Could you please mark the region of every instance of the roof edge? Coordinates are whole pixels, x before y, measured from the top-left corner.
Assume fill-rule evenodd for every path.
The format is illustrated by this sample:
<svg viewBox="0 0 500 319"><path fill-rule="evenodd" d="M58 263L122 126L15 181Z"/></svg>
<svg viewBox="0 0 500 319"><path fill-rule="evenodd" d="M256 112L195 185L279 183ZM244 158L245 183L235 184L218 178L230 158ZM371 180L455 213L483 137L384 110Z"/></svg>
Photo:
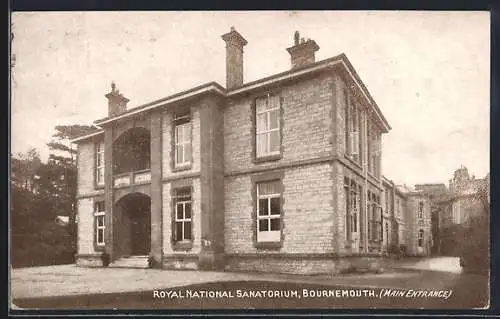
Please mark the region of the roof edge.
<svg viewBox="0 0 500 319"><path fill-rule="evenodd" d="M102 131L99 131L91 133L81 136L75 138L70 140L70 143L74 143L76 144L83 141L88 139L92 137L100 135L104 133L104 130L100 130Z"/></svg>
<svg viewBox="0 0 500 319"><path fill-rule="evenodd" d="M178 93L147 103L131 109L124 113L111 117L106 117L93 122L97 125L101 125L113 122L117 120L153 109L162 105L182 100L183 99L205 93L209 91L213 91L225 97L229 97L254 90L266 85L268 85L283 81L299 76L322 70L339 64L343 65L349 73L374 111L381 123L386 133L391 129L391 127L373 98L345 54L342 53L333 57L305 66L302 68L289 70L263 78L248 83L230 90L227 90L216 82L212 81Z"/></svg>
<svg viewBox="0 0 500 319"><path fill-rule="evenodd" d="M133 108L124 113L111 117L107 117L94 121L94 124L101 125L116 121L116 120L137 114L149 110L153 109L162 105L174 102L190 97L205 93L211 91L218 93L221 95L225 96L226 89L216 82L212 81L174 94L139 106Z"/></svg>

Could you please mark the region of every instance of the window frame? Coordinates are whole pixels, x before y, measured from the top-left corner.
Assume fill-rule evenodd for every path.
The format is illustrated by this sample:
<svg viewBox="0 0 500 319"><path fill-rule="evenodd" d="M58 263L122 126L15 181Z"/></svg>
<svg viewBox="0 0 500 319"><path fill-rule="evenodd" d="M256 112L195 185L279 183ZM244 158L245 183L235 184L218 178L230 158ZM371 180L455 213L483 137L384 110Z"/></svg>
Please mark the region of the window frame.
<svg viewBox="0 0 500 319"><path fill-rule="evenodd" d="M368 209L368 241L373 244L381 244L383 241L383 210L380 201L380 195L378 195L374 192L368 190L368 197L367 201Z"/></svg>
<svg viewBox="0 0 500 319"><path fill-rule="evenodd" d="M285 226L284 219L284 209L283 209L285 200L283 195L284 191L283 182L283 171L276 171L274 172L261 174L252 176L252 188L253 206L251 219L253 223L252 227L253 231L253 239L254 247L258 249L275 249L279 250L282 246L284 241L284 230ZM259 218L259 207L258 184L271 183L273 182L277 182L278 192L272 195L277 197L279 193L280 203L279 207L280 213L280 222L279 237L277 240L269 241L259 241L259 221L266 218ZM272 215L268 214L268 217L272 216L276 217L277 214ZM267 225L270 227L270 220ZM270 205L270 199L267 204ZM262 195L265 197L270 195Z"/></svg>
<svg viewBox="0 0 500 319"><path fill-rule="evenodd" d="M191 231L192 229L192 194L190 188L179 188L175 190L176 194L174 200L174 208L175 206L174 215L174 219L176 232L174 236L176 242L187 242L193 240ZM182 224L182 238L178 240L177 224ZM186 224L189 223L190 229L189 233L190 235L188 239L186 236ZM182 212L182 218L179 218L179 212L178 210L180 204L183 207ZM186 205L190 207L189 213L189 217L186 217ZM189 196L183 195L185 196L179 195L182 191L189 192ZM178 199L182 197L182 200Z"/></svg>
<svg viewBox="0 0 500 319"><path fill-rule="evenodd" d="M344 123L345 127L344 129L345 139L345 143L344 152L345 156L359 165L362 165L362 137L361 133L362 125L362 113L360 108L357 104L353 102L350 92L349 88L344 88L343 92L344 94L344 118L345 116ZM357 150L357 154L353 154L351 144L353 143L351 134L357 133L357 145L355 145Z"/></svg>
<svg viewBox="0 0 500 319"><path fill-rule="evenodd" d="M103 251L106 245L106 205L104 199L98 198L100 199L94 199L93 204L93 225L94 249L97 251ZM99 239L99 232L102 231L102 243ZM102 219L102 225L99 225L99 220ZM102 202L102 210L98 209Z"/></svg>
<svg viewBox="0 0 500 319"><path fill-rule="evenodd" d="M105 147L104 140L99 140L94 143L94 187L97 188L103 188L105 185ZM99 176L102 176L102 181L99 178ZM102 175L100 173L102 170ZM102 150L101 148L102 145Z"/></svg>
<svg viewBox="0 0 500 319"><path fill-rule="evenodd" d="M417 214L417 218L420 220L422 220L424 215L424 205L423 201L419 201L418 206Z"/></svg>
<svg viewBox="0 0 500 319"><path fill-rule="evenodd" d="M343 187L344 193L345 223L345 230L346 248L349 248L351 243L352 237L352 233L360 233L361 225L358 225L360 220L360 215L362 202L361 198L362 192L362 188L361 184L358 184L354 179L344 176L344 182Z"/></svg>
<svg viewBox="0 0 500 319"><path fill-rule="evenodd" d="M280 183L282 181L268 181L264 182L258 182L256 186L257 194L257 199L256 206L257 204L256 217L257 221L256 225L257 229L257 242L276 242L280 240L281 234L281 193L279 190L273 193L269 194L259 194L259 186L265 184L276 183L276 182ZM279 199L279 213L272 212L272 199ZM267 214L262 216L260 209L261 202L263 199L266 203L267 209ZM280 222L278 230L272 230L272 220L276 220L277 218ZM267 226L267 230L261 230L261 221L266 221ZM278 240L272 239L265 239L265 237L273 237L278 236ZM259 235L264 238L259 240Z"/></svg>
<svg viewBox="0 0 500 319"><path fill-rule="evenodd" d="M193 159L193 146L192 142L193 138L193 118L192 114L191 109L181 111L175 111L172 116L172 149L171 164L172 171L178 171L190 169L192 167ZM177 128L182 126L188 127L186 131L183 128L183 135L187 131L189 132L189 138L182 141L178 141L178 132ZM182 145L183 155L183 161L178 163L178 147ZM190 154L186 157L186 147L189 147Z"/></svg>
<svg viewBox="0 0 500 319"><path fill-rule="evenodd" d="M269 161L280 160L283 154L283 127L284 123L283 118L283 107L284 101L279 92L271 92L253 97L252 112L252 159L254 163L257 163ZM271 139L271 132L277 132L279 143L277 151L260 154L258 152L258 134L266 134L267 147L270 147ZM277 106L273 108L267 109L264 111L258 112L257 108L259 100L264 99L270 101L272 97L276 97L278 102ZM269 126L264 130L259 130L257 117L261 114L266 114L266 120ZM270 119L272 111L277 111L278 115L277 122L279 127L270 129L271 123Z"/></svg>
<svg viewBox="0 0 500 319"><path fill-rule="evenodd" d="M192 249L195 238L194 230L195 214L194 203L195 205L194 196L194 189L192 186L192 180L179 180L171 182L171 243L174 251L188 251ZM183 234L184 232L184 222L190 222L191 226L190 233L191 231L191 239L177 240L177 222L182 222L177 220L177 194L184 191L189 191L190 197L190 201L182 201L185 208L185 203L190 202L191 210L190 221L183 218ZM185 217L185 210L182 215Z"/></svg>
<svg viewBox="0 0 500 319"><path fill-rule="evenodd" d="M424 245L424 229L420 228L418 232L418 236L417 241L418 239L417 245L418 247L422 247L423 249Z"/></svg>

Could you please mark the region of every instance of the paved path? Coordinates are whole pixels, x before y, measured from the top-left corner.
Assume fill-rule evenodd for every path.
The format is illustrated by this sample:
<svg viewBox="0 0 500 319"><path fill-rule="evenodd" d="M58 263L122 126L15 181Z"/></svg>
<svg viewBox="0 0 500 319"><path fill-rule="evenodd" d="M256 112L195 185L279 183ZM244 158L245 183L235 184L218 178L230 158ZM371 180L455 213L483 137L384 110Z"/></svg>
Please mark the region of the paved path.
<svg viewBox="0 0 500 319"><path fill-rule="evenodd" d="M74 265L60 265L53 266L13 269L11 273L11 289L13 298L24 298L121 292L148 291L202 283L232 281L263 281L309 283L337 286L372 288L383 288L440 289L455 283L458 274L409 270L398 272L391 272L380 274L315 276L260 273L240 273L201 271L141 269L101 268L85 268Z"/></svg>
<svg viewBox="0 0 500 319"><path fill-rule="evenodd" d="M432 257L430 258L412 258L407 260L397 261L394 262L393 268L406 269L425 270L438 271L458 274L462 272L459 262L459 257Z"/></svg>

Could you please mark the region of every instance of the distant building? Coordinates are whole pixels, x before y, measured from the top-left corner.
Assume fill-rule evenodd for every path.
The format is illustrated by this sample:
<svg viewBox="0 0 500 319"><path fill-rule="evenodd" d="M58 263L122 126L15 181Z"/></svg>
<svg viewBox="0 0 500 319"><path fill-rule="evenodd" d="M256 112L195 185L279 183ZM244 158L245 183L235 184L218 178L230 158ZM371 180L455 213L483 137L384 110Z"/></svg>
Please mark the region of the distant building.
<svg viewBox="0 0 500 319"><path fill-rule="evenodd" d="M462 166L461 168L456 170L453 177L449 182L449 190L453 199L452 203L451 216L442 216L454 224L462 224L466 223L479 212L481 211L485 202L489 202L489 187L490 181L489 174L483 178L478 179L474 175L470 176L466 167Z"/></svg>
<svg viewBox="0 0 500 319"><path fill-rule="evenodd" d="M383 181L384 189L384 206L386 213L384 216L384 225L386 230L384 234L384 246L387 251L391 251L395 247L404 247L406 254L413 256L426 256L430 255L433 244L431 209L431 200L428 194L424 192L415 190L405 185L396 185L391 181L384 177Z"/></svg>
<svg viewBox="0 0 500 319"><path fill-rule="evenodd" d="M444 184L421 184L415 185L415 188L425 193L431 199L432 221L432 229L434 245L433 249L435 254L455 254L460 245L461 236L463 228L467 226L471 219L485 210L485 205L489 204L489 174L483 178L477 178L474 176L470 176L467 168L463 166L454 172L453 177L449 182L449 188Z"/></svg>

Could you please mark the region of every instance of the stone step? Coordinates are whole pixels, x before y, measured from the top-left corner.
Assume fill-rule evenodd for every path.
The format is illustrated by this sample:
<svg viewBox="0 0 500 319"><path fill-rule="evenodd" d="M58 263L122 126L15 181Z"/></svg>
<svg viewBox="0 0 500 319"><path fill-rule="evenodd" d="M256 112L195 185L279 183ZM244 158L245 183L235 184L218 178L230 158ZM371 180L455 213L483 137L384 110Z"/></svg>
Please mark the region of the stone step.
<svg viewBox="0 0 500 319"><path fill-rule="evenodd" d="M148 261L148 256L129 256L131 257L126 257L120 258L110 264L109 267L114 268L149 268Z"/></svg>

